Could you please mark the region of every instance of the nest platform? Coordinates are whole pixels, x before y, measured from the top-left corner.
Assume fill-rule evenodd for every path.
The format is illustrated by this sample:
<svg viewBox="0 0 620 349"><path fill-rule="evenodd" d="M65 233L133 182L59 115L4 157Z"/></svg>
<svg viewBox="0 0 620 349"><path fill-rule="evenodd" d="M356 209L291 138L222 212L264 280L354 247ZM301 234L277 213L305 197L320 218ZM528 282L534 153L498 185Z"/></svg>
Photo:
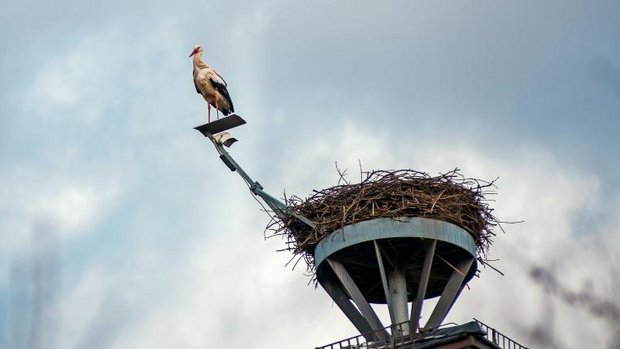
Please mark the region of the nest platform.
<svg viewBox="0 0 620 349"><path fill-rule="evenodd" d="M417 217L438 220L454 224L470 234L474 241L479 259L485 257L495 234L493 230L499 223L488 204L489 200L485 196L495 194L494 182L464 177L458 169L432 177L426 173L409 169L400 170L381 170L366 172L366 177L358 183L338 185L318 191L304 199L294 196L285 199L286 204L295 212L315 222L316 226L312 228L291 216L274 218L267 228L267 236L281 235L285 238L287 245L285 249L304 259L310 270L315 271L314 255L317 244L328 235L350 225L369 220L380 218L400 219Z"/></svg>

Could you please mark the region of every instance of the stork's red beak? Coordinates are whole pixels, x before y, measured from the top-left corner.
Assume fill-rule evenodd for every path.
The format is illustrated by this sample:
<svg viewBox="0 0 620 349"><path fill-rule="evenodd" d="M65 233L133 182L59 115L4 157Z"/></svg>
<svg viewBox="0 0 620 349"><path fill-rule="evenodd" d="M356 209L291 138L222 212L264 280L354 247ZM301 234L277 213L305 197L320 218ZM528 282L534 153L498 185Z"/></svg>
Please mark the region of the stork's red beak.
<svg viewBox="0 0 620 349"><path fill-rule="evenodd" d="M200 48L197 48L193 49L189 56L190 57L191 57L197 53L199 49Z"/></svg>

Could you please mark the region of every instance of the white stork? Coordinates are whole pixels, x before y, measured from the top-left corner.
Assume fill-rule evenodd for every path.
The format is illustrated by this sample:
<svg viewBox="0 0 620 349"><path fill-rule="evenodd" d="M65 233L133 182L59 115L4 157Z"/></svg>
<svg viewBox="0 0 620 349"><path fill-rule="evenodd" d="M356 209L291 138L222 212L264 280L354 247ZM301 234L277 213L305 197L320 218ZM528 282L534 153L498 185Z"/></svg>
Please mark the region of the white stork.
<svg viewBox="0 0 620 349"><path fill-rule="evenodd" d="M202 56L203 50L200 45L195 45L189 57L193 57L193 77L196 90L199 95L200 93L207 102L208 112L208 120L210 123L210 110L212 105L216 108L218 120L220 110L225 116L234 112L234 107L227 89L227 83L216 71L203 61Z"/></svg>

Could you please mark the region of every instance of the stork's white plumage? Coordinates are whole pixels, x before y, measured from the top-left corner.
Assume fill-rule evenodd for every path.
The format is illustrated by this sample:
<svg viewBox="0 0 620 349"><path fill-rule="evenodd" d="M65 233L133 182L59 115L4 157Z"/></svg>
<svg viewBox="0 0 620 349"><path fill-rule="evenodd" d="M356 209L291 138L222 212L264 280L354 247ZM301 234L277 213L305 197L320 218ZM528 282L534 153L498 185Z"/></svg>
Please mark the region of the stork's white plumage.
<svg viewBox="0 0 620 349"><path fill-rule="evenodd" d="M200 45L195 45L189 57L193 57L193 77L196 90L198 94L201 94L207 103L208 111L208 117L210 123L210 107L214 106L217 111L221 111L225 116L234 112L234 107L227 89L227 83L216 71L203 61L202 56L203 50Z"/></svg>

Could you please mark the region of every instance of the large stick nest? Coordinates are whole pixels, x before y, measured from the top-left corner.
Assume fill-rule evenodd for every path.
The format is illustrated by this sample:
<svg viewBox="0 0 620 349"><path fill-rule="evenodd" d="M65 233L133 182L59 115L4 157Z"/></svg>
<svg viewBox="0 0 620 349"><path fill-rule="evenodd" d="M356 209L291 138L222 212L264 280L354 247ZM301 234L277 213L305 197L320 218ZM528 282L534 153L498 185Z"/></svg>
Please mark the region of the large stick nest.
<svg viewBox="0 0 620 349"><path fill-rule="evenodd" d="M284 199L293 212L302 215L316 223L314 230L291 215L282 214L274 216L267 228L268 236L283 236L288 244L284 250L292 251L295 256L305 260L310 271L314 270L314 250L319 241L329 234L351 224L378 218L425 217L452 223L466 230L473 238L476 244L479 259L484 258L495 234L493 230L499 223L492 213L485 195L495 194L494 183L462 176L458 169L433 177L426 173L408 169L391 171L381 170L364 173L367 177L356 184L349 184L344 178L344 174L339 171L341 181L335 186L319 191L305 199L295 196ZM339 184L344 180L346 184Z"/></svg>

